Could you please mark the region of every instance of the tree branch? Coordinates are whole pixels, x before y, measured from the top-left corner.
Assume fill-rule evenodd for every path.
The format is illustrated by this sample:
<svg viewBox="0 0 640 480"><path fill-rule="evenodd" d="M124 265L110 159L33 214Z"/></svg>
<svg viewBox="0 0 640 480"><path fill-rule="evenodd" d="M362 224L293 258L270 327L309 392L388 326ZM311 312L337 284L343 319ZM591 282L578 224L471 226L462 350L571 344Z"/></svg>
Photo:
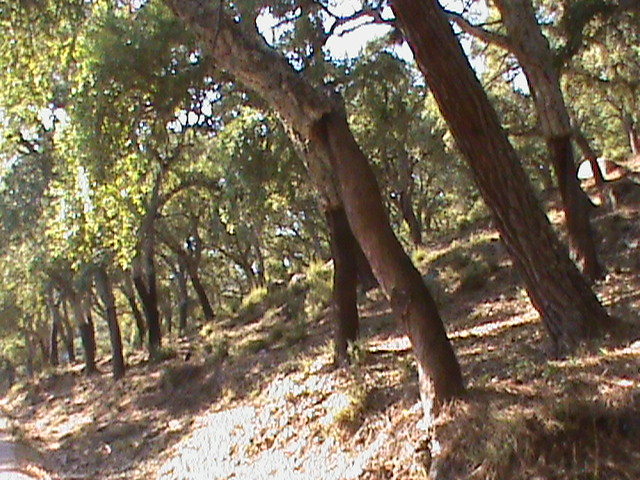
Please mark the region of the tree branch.
<svg viewBox="0 0 640 480"><path fill-rule="evenodd" d="M464 32L472 36L481 40L486 43L498 46L516 55L518 53L516 47L511 42L507 36L486 29L481 26L472 24L460 14L452 11L444 10L448 19L453 22Z"/></svg>

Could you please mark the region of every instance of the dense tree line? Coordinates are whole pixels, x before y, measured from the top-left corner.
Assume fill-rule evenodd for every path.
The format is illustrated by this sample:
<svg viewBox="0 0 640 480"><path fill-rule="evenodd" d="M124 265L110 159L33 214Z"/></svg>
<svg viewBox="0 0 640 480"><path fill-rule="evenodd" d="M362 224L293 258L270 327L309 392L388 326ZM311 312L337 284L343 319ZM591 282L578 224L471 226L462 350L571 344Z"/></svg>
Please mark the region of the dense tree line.
<svg viewBox="0 0 640 480"><path fill-rule="evenodd" d="M466 2L444 8L436 1L361 1L345 14L332 2L150 0L146 2L0 2L3 27L1 117L0 218L3 286L0 292L2 355L29 371L61 363L60 341L67 361L75 362L78 338L87 373L95 372L97 355L111 351L114 379L126 374L125 350L146 344L150 357L162 357L163 337L178 332L236 313L243 298L252 290L276 288L317 261L333 258L336 361L348 363L347 347L358 335L357 288L377 283L388 299L399 324L409 336L418 365L421 395L427 415L464 391L463 377L435 302L410 257L410 250L443 231L454 231L486 205L558 353L569 352L584 340L601 335L614 325L589 285L605 273L589 220L592 207L576 179L574 141L598 172L594 151L619 159L637 151L638 18L636 2L569 0L558 2ZM325 43L334 35L349 31L358 20L385 26L387 32L352 59L333 58ZM561 243L544 213L537 191L556 183L565 213L569 245ZM403 41L411 48L416 65L398 50ZM606 47L611 56L597 54Z"/></svg>

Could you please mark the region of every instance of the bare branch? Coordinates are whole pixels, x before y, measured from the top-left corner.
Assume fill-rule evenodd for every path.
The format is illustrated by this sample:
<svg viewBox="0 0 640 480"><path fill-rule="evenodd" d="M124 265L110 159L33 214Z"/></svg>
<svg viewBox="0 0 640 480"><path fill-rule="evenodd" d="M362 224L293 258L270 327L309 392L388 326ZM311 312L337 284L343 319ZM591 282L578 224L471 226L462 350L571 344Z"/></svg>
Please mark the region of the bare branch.
<svg viewBox="0 0 640 480"><path fill-rule="evenodd" d="M454 22L461 30L470 35L481 40L486 43L498 46L514 54L518 54L517 49L506 36L486 29L481 26L472 24L460 14L445 10L445 13L450 21Z"/></svg>

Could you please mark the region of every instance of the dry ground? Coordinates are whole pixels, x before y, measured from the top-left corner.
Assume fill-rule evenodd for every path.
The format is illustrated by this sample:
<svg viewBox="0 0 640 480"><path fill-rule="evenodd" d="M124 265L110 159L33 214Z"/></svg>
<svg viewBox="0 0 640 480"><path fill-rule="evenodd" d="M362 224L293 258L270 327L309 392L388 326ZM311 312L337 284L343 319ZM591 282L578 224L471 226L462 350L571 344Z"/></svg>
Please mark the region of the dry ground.
<svg viewBox="0 0 640 480"><path fill-rule="evenodd" d="M361 299L362 339L352 350L353 365L349 370L332 368L329 315L302 326L286 316L281 305L258 318L226 320L205 338L194 337L178 345L176 358L150 365L142 354L131 354L126 380L113 384L105 361L99 375L86 379L77 368L50 372L35 382L16 387L2 404L15 421L16 432L38 448L54 476L70 479L319 479L425 479L430 468L447 478L490 479L640 479L640 224L637 202L626 202L614 213L600 213L596 223L608 276L594 287L611 314L630 325L625 334L608 338L564 360L548 360L546 336L491 226L478 227L457 238L440 239L414 255L435 291L469 389L468 397L448 407L438 420L435 436L429 439L420 427L416 372L407 341L392 321L386 302L376 290ZM433 460L429 450L440 453Z"/></svg>

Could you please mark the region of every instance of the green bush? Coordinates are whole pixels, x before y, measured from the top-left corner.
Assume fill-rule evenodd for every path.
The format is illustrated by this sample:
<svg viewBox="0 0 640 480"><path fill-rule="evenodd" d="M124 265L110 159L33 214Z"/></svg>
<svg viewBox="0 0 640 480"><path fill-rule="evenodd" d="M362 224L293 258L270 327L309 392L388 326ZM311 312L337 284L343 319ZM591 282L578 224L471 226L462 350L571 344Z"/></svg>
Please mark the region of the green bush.
<svg viewBox="0 0 640 480"><path fill-rule="evenodd" d="M306 271L306 284L308 289L304 304L305 317L309 320L317 319L325 308L330 304L332 296L333 284L333 264L315 261L310 264Z"/></svg>

